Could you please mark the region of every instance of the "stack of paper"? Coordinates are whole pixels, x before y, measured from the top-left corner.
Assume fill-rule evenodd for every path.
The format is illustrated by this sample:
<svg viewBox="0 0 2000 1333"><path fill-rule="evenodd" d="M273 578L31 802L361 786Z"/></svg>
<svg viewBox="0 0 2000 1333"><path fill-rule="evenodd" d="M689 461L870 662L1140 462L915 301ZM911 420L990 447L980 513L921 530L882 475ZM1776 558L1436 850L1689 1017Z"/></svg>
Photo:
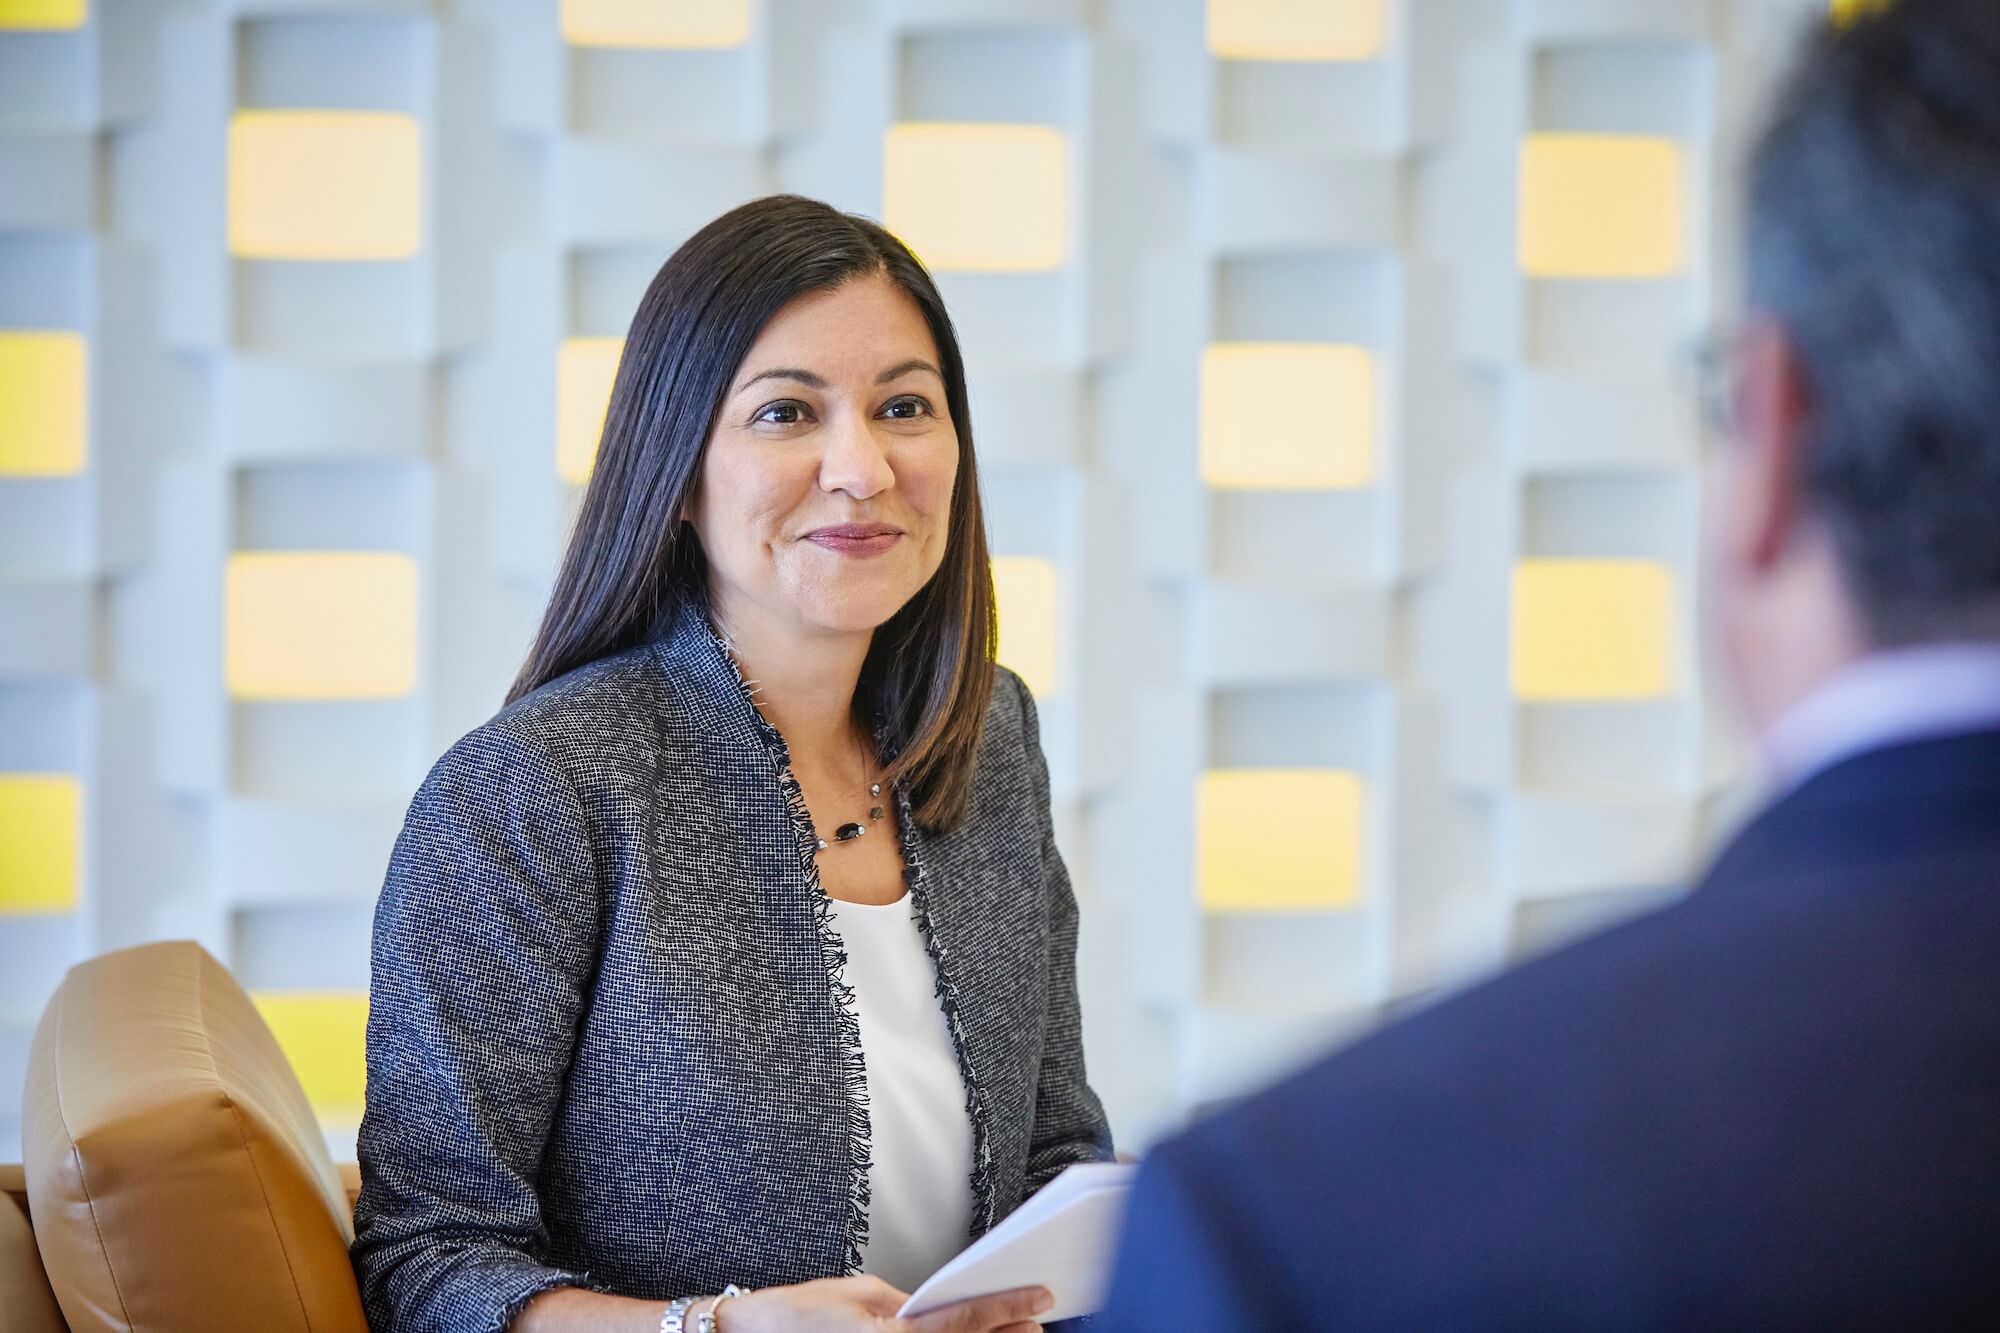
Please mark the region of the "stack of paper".
<svg viewBox="0 0 2000 1333"><path fill-rule="evenodd" d="M1116 1243L1119 1224L1135 1167L1112 1162L1072 1165L985 1236L938 1271L915 1292L898 1314L903 1318L915 1317L965 1300L1025 1287L1042 1286L1052 1292L1056 1306L1040 1318L1049 1323L1095 1312L1102 1302Z"/></svg>

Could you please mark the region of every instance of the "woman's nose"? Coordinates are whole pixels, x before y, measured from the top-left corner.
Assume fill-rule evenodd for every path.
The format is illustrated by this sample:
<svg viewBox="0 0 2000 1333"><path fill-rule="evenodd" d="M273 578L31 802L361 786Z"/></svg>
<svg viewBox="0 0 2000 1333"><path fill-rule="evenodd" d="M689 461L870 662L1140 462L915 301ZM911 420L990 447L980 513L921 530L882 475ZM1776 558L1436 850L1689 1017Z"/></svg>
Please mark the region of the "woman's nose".
<svg viewBox="0 0 2000 1333"><path fill-rule="evenodd" d="M883 443L877 438L872 421L863 416L844 417L835 429L827 432L820 473L821 489L828 492L843 492L855 499L868 499L890 488L895 480Z"/></svg>

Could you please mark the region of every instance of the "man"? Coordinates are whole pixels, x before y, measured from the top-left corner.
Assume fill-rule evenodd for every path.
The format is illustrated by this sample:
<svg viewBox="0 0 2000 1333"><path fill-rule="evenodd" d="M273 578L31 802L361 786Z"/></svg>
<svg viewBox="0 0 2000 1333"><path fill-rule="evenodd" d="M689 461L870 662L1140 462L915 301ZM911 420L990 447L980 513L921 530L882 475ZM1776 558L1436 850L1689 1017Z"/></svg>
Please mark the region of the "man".
<svg viewBox="0 0 2000 1333"><path fill-rule="evenodd" d="M1774 771L1776 794L1689 897L1398 1024L1163 1146L1141 1171L1105 1322L1115 1332L1358 1329L1915 1328L2000 1322L2000 0L1902 0L1813 44L1750 169L1751 321L1731 352L1731 422L1719 449L1709 522L1710 610L1745 713Z"/></svg>

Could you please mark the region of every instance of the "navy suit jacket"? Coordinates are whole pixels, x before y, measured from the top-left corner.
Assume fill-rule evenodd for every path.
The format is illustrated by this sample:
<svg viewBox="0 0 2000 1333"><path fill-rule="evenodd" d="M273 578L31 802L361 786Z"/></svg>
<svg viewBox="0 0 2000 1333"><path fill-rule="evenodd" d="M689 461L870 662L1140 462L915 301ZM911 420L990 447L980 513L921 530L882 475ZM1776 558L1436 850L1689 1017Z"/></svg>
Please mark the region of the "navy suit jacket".
<svg viewBox="0 0 2000 1333"><path fill-rule="evenodd" d="M1383 1031L1160 1147L1140 1173L1103 1325L1114 1333L1166 1330L1583 1329L2000 1327L2000 730L1880 749L1824 771L1754 820L1686 900L1528 965Z"/></svg>

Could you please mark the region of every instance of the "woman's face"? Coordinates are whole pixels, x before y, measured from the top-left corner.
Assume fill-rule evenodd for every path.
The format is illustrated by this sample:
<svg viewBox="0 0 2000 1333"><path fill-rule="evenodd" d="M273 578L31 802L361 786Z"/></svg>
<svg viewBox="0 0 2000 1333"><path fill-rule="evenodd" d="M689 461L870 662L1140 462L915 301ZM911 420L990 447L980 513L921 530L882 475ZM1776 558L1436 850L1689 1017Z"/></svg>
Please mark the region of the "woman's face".
<svg viewBox="0 0 2000 1333"><path fill-rule="evenodd" d="M812 634L873 631L900 610L939 569L946 547L959 452L935 342L917 305L883 274L873 274L791 302L772 319L743 359L719 411L687 512L705 553L717 617L732 629L753 618L774 629Z"/></svg>

